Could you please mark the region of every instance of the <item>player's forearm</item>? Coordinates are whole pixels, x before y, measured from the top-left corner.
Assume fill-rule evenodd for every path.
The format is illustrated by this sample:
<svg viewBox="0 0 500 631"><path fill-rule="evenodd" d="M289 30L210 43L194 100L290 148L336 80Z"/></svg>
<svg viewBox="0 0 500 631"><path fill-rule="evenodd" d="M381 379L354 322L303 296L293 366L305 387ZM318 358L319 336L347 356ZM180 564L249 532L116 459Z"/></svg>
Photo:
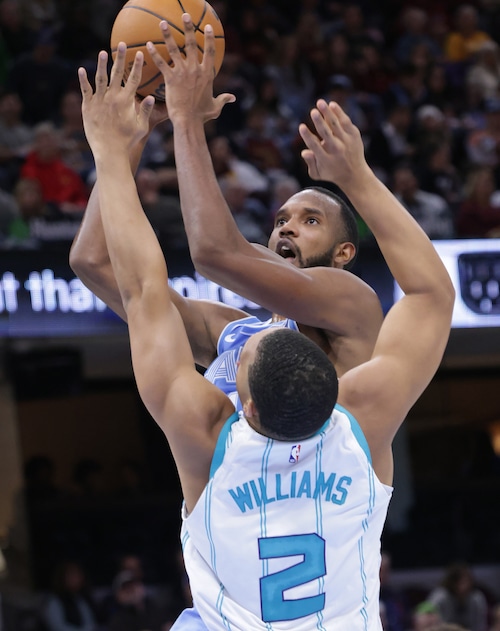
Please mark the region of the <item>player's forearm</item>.
<svg viewBox="0 0 500 631"><path fill-rule="evenodd" d="M216 263L218 257L227 254L228 250L236 251L248 244L239 231L218 184L206 140L203 124L197 120L174 121L174 145L181 206L192 259L197 267L209 268Z"/></svg>
<svg viewBox="0 0 500 631"><path fill-rule="evenodd" d="M409 213L368 167L363 165L349 183L342 188L374 235L390 270L405 293L435 292L441 295L453 297L453 288L447 272L428 237Z"/></svg>
<svg viewBox="0 0 500 631"><path fill-rule="evenodd" d="M167 278L165 261L153 230L142 209L133 177L130 163L123 154L115 154L113 159L96 157L96 166L99 183L99 199L103 227L111 263L124 307L126 311L131 300L140 298L151 282L167 285Z"/></svg>
<svg viewBox="0 0 500 631"><path fill-rule="evenodd" d="M70 252L70 265L73 270L85 283L88 278L94 285L104 281L109 275L105 273L105 268L110 266L109 257L101 219L99 196L99 183L96 181L89 198L81 226L73 242ZM129 158L130 164L133 174L137 170L147 138L130 149ZM107 291L116 290L116 283L113 287L106 287Z"/></svg>

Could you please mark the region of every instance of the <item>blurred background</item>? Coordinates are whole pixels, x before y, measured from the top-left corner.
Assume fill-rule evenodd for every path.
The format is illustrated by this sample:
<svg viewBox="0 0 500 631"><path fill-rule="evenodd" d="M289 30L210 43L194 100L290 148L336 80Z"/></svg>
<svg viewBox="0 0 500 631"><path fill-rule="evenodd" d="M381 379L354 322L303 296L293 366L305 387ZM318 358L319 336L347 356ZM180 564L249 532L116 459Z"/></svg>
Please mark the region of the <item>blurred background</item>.
<svg viewBox="0 0 500 631"><path fill-rule="evenodd" d="M206 124L210 149L220 185L241 231L250 240L266 244L275 212L291 194L311 183L300 157L301 141L296 129L318 97L337 100L361 129L370 165L427 232L448 268L457 292L451 337L440 370L398 434L395 445L395 491L384 535L381 608L386 631L421 631L432 617L444 615L440 605L443 589L454 596L462 609L474 611L468 631L497 631L500 627L500 1L478 0L469 4L400 1L252 0L242 3L214 0L213 5L225 27L226 55L214 89L237 94L237 103L227 106L218 120ZM166 630L190 599L179 550L180 492L176 470L164 437L141 404L133 379L125 324L75 278L68 264L69 248L79 226L95 178L92 157L83 132L76 68L82 64L93 74L98 50L108 48L112 23L123 3L116 0L0 0L0 631ZM192 268L180 210L169 121L157 126L148 143L136 179L141 200L169 262L173 286L187 296L216 299L266 318L260 307L198 276ZM354 271L376 290L386 312L400 295L367 227L358 219L362 240Z"/></svg>

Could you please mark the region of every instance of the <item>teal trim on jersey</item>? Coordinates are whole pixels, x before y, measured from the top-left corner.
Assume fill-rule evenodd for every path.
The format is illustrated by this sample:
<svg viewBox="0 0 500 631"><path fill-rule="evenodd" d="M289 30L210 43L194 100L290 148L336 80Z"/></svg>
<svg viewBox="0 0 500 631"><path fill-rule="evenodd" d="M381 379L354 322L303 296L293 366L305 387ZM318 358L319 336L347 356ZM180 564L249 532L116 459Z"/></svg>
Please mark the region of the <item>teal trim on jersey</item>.
<svg viewBox="0 0 500 631"><path fill-rule="evenodd" d="M358 443L366 455L371 466L372 460L370 451L368 443L361 428L359 424L352 414L347 410L340 405L338 403L335 408L346 415L349 420L351 425L351 429Z"/></svg>
<svg viewBox="0 0 500 631"><path fill-rule="evenodd" d="M328 425L331 421L331 417L329 417L325 422L311 437L317 436L326 430L326 429Z"/></svg>
<svg viewBox="0 0 500 631"><path fill-rule="evenodd" d="M210 473L210 478L212 478L217 470L221 466L226 450L226 440L232 426L238 419L238 413L235 411L226 421L218 437L211 464Z"/></svg>
<svg viewBox="0 0 500 631"><path fill-rule="evenodd" d="M316 516L316 533L322 538L324 538L322 497L320 493L315 500ZM316 446L316 452L315 471L317 480L322 468L323 443L326 432L321 430L321 437ZM327 631L323 624L324 621L323 608L316 611L316 627L317 631ZM318 594L323 594L324 590L326 570L326 564L325 567L325 573L317 577L318 583ZM322 430L326 425L330 420L329 418L323 427Z"/></svg>

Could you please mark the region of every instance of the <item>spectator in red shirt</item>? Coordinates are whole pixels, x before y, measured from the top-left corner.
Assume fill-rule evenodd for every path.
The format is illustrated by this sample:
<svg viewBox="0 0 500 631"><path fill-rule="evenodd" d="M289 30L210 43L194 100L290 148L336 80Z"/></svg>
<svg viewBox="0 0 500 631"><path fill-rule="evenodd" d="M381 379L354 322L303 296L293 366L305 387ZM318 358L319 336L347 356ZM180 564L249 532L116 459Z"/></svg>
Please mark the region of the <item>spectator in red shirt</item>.
<svg viewBox="0 0 500 631"><path fill-rule="evenodd" d="M28 155L21 169L21 178L37 179L41 184L44 201L55 206L60 211L65 214L79 213L84 211L88 198L88 193L85 183L79 175L65 164L61 157L61 145L59 133L51 122L45 122L35 126L33 149Z"/></svg>

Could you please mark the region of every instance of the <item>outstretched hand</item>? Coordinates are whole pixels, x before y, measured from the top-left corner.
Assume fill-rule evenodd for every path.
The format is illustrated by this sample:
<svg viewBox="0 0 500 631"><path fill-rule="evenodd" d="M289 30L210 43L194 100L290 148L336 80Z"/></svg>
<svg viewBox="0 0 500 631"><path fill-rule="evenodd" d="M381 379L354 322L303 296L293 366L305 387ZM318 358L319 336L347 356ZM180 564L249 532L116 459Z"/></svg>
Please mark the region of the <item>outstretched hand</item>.
<svg viewBox="0 0 500 631"><path fill-rule="evenodd" d="M138 51L128 78L123 86L126 48L125 43L119 43L115 60L108 80L107 66L108 54L104 51L99 52L95 81L95 92L93 91L84 68L79 68L78 73L82 95L82 112L85 132L94 155L117 150L126 150L146 135L149 129L149 122L154 105L154 97L148 96L137 106L135 94L141 79L143 60L143 53Z"/></svg>
<svg viewBox="0 0 500 631"><path fill-rule="evenodd" d="M314 179L333 182L342 188L347 188L361 175L369 168L364 157L364 148L360 132L338 104L333 102L327 103L322 99L317 102L317 107L311 110L311 117L316 131L316 135L304 124L299 125L299 132L307 148L301 151L302 157L307 165L309 176Z"/></svg>
<svg viewBox="0 0 500 631"><path fill-rule="evenodd" d="M160 26L172 64L167 63L159 53L152 42L147 43L148 52L163 75L165 84L165 99L169 116L174 124L181 117L191 120L196 119L206 122L219 116L225 104L235 101L235 96L228 93L221 94L214 98L213 93L215 46L213 30L210 25L205 25L204 36L204 52L202 62L199 62L197 45L193 23L189 14L182 14L185 36L185 58L181 53L166 21L161 21Z"/></svg>

